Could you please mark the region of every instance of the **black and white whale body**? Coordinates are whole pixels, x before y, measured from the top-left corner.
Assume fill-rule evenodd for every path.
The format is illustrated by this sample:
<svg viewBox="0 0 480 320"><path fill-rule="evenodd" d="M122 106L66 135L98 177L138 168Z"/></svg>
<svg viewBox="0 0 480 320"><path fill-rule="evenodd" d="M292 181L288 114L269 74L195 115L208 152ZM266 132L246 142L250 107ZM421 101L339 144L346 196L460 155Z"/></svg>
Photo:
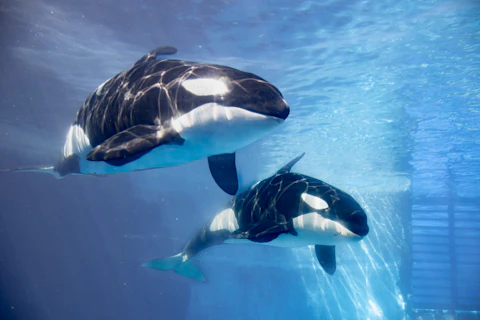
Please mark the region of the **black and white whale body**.
<svg viewBox="0 0 480 320"><path fill-rule="evenodd" d="M101 175L179 165L207 157L213 178L224 191L233 195L239 190L235 160L235 151L259 139L284 122L289 114L289 107L276 87L256 75L224 66L161 58L162 55L175 54L177 49L166 46L157 48L144 56L131 67L100 85L85 101L69 130L60 159L54 166L21 168L7 171L31 171L52 173L58 178L71 174Z"/></svg>
<svg viewBox="0 0 480 320"><path fill-rule="evenodd" d="M359 241L368 234L367 216L359 204L348 194L324 182L305 175L290 172L292 166L302 158L303 154L290 162L271 177L261 181L240 193L232 199L230 207L218 214L204 225L189 241L182 252L174 256L145 263L144 266L162 270L173 270L182 275L204 281L204 276L194 265L191 260L195 255L209 247L226 243L253 243L283 247L298 247L315 245L315 250L319 263L327 273L333 275L336 269L335 246L338 244Z"/></svg>

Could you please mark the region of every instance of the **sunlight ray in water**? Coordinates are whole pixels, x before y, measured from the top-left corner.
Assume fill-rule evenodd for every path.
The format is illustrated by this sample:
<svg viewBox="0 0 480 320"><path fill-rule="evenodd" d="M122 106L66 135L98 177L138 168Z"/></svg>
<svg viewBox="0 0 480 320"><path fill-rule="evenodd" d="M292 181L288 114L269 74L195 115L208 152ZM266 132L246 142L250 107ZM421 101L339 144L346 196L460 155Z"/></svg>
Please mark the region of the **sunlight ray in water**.
<svg viewBox="0 0 480 320"><path fill-rule="evenodd" d="M302 264L304 259L313 259L317 264L311 269L302 268L300 272L305 288L313 304L317 304L319 312L323 315L327 314L335 318L355 315L359 318L384 319L385 314L392 315L399 319L403 318L404 303L401 297L400 289L396 285L399 280L399 252L403 242L403 228L400 223L400 200L398 195L409 190L409 181L400 179L404 184L397 184L397 190L390 192L383 192L371 191L361 192L356 187L351 193L366 210L370 227L370 233L358 244L352 244L344 246L337 246L337 273L333 276L328 276L318 265L313 249L309 249L308 254L302 249L296 249L294 253L298 264ZM384 181L385 187L390 183ZM314 273L313 277L307 273Z"/></svg>

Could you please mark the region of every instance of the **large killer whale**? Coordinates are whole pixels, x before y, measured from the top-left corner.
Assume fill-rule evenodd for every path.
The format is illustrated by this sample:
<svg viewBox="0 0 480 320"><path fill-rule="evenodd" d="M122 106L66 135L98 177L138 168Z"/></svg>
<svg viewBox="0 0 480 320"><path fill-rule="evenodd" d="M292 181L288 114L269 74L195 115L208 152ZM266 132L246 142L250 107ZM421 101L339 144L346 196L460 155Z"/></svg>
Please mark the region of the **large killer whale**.
<svg viewBox="0 0 480 320"><path fill-rule="evenodd" d="M203 281L205 277L197 267L192 263L192 259L200 252L212 246L228 243L252 243L283 247L298 247L314 245L316 256L320 265L328 274L333 275L336 270L335 246L339 244L360 241L369 233L366 213L355 199L343 191L320 180L301 174L291 172L291 168L302 158L303 154L288 163L274 175L256 184L233 197L227 208L208 221L188 242L181 253L171 257L145 262L144 266L166 271L172 270L181 275Z"/></svg>
<svg viewBox="0 0 480 320"><path fill-rule="evenodd" d="M29 171L50 173L60 178L70 174L101 175L179 165L207 157L211 174L218 185L227 193L233 195L238 191L238 180L235 159L235 151L259 139L284 122L289 114L289 107L279 90L270 83L254 74L225 66L162 58L177 52L176 47L164 46L155 49L145 55L131 67L103 83L88 97L78 112L68 132L61 156L54 166L21 168L3 171Z"/></svg>

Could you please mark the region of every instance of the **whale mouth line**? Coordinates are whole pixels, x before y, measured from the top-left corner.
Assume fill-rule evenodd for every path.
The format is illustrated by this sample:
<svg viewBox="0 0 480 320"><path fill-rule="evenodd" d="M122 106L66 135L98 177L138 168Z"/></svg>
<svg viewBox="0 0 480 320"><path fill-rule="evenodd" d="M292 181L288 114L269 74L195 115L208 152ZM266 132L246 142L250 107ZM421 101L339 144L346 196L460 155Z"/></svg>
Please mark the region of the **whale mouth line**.
<svg viewBox="0 0 480 320"><path fill-rule="evenodd" d="M260 115L266 118L267 119L275 121L279 123L280 124L284 123L287 120L279 116L268 114L260 113L262 112L250 111L258 115Z"/></svg>
<svg viewBox="0 0 480 320"><path fill-rule="evenodd" d="M368 234L369 230L367 228L367 230L360 233L360 234L353 231L350 231L354 234L361 239L362 239Z"/></svg>

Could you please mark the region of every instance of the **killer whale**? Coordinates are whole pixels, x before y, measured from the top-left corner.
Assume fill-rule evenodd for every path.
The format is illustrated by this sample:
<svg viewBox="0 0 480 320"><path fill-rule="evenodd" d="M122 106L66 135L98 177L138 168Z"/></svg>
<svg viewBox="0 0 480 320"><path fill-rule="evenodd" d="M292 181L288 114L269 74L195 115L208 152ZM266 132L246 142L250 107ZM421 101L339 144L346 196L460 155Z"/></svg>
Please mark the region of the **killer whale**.
<svg viewBox="0 0 480 320"><path fill-rule="evenodd" d="M235 151L259 139L284 122L289 114L289 107L278 88L256 75L225 66L161 58L176 53L177 49L167 45L153 50L134 63L130 68L118 74L99 86L84 102L69 129L59 160L52 166L41 167L37 166L6 170L2 172L48 172L59 178L72 174L103 175L179 165L208 157L209 168L213 178L222 190L233 196L238 190L238 180L235 159Z"/></svg>
<svg viewBox="0 0 480 320"><path fill-rule="evenodd" d="M227 243L254 243L282 247L298 247L314 245L316 256L320 265L328 274L333 275L336 270L335 246L339 244L360 241L369 233L366 213L355 199L345 192L322 181L305 175L291 172L291 168L302 158L303 154L291 161L272 176L259 182L235 196L226 209L213 217L191 238L181 253L171 257L145 262L144 266L165 271L172 270L181 275L199 280L206 280L200 270L193 264L191 259L200 252L212 246Z"/></svg>

